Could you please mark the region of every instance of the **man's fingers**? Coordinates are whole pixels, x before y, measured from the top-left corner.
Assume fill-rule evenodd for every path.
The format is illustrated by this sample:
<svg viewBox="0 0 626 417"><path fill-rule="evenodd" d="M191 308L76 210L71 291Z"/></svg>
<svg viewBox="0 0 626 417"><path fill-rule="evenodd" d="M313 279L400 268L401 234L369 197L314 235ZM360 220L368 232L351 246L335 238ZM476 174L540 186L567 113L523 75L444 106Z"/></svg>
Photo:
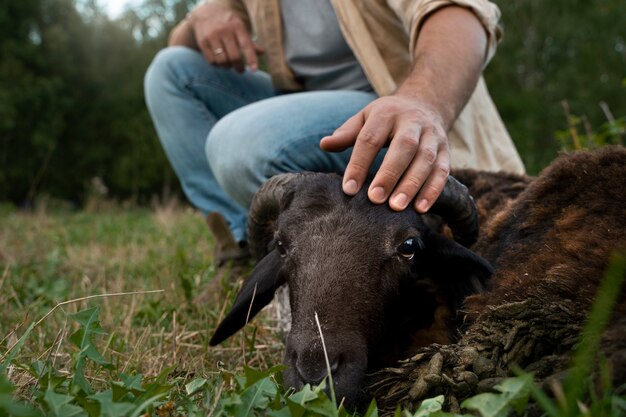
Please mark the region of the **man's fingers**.
<svg viewBox="0 0 626 417"><path fill-rule="evenodd" d="M197 39L197 43L200 50L205 59L210 63L215 64L215 59L213 54L211 45L207 39Z"/></svg>
<svg viewBox="0 0 626 417"><path fill-rule="evenodd" d="M221 38L222 43L224 46L224 50L227 60L227 65L233 68L239 72L242 72L244 69L244 65L237 41L234 37L229 35L226 35Z"/></svg>
<svg viewBox="0 0 626 417"><path fill-rule="evenodd" d="M389 148L368 190L368 199L374 203L381 204L388 200L391 208L395 210L405 210L413 200L415 209L420 212L426 212L436 200L444 187L449 173L449 163L448 140L440 119L427 108L403 98L393 97L377 99L343 124L333 134L322 139L319 146L325 151L342 151L353 145L352 153L343 176L343 191L349 195L355 195L364 184L372 164L383 147L389 143Z"/></svg>
<svg viewBox="0 0 626 417"><path fill-rule="evenodd" d="M441 140L433 130L427 129L422 134L417 153L393 192L389 200L390 207L395 210L404 210L417 194L418 197L414 206L421 212L425 212L437 198L443 187L447 178L449 166L449 159L447 149ZM428 191L423 193L419 190ZM427 199L425 203L421 200Z"/></svg>
<svg viewBox="0 0 626 417"><path fill-rule="evenodd" d="M449 154L447 148L445 149L441 149L438 155L437 162L434 164L433 169L426 181L421 188L415 200L415 208L420 213L426 213L433 205L443 190L447 181L449 174Z"/></svg>
<svg viewBox="0 0 626 417"><path fill-rule="evenodd" d="M344 192L350 195L356 194L365 181L369 170L378 153L387 142L393 128L393 120L380 117L376 119L372 118L368 118L365 122L356 139L350 159L344 174ZM384 201L384 190L375 188L368 191L368 196L372 202Z"/></svg>
<svg viewBox="0 0 626 417"><path fill-rule="evenodd" d="M417 153L419 144L419 129L418 132L413 124L400 129L394 134L385 157L372 182L369 189L369 197L372 202L380 204L386 201L398 182L410 165ZM393 209L401 210L406 207L415 194L411 195L396 193L394 202L389 202Z"/></svg>
<svg viewBox="0 0 626 417"><path fill-rule="evenodd" d="M211 53L213 57L213 61L209 61L219 66L224 66L228 63L228 59L225 47L219 37L213 39L209 39L208 43L211 49Z"/></svg>
<svg viewBox="0 0 626 417"><path fill-rule="evenodd" d="M243 26L238 28L235 32L236 39L240 49L244 56L247 64L251 71L256 71L258 68L258 59L257 54L261 53L257 50L261 47L257 47L252 41L249 35Z"/></svg>
<svg viewBox="0 0 626 417"><path fill-rule="evenodd" d="M362 111L349 118L342 126L341 126L334 131L332 135L322 138L320 142L321 149L331 152L339 152L353 146L359 133L365 122L364 115Z"/></svg>

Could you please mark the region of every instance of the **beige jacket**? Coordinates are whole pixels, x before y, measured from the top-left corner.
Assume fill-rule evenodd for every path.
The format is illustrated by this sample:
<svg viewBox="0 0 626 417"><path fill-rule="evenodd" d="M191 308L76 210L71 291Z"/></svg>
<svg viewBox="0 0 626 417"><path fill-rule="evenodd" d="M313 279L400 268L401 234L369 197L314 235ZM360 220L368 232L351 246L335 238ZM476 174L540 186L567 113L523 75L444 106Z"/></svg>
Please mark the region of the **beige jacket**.
<svg viewBox="0 0 626 417"><path fill-rule="evenodd" d="M417 37L422 23L429 14L447 5L457 5L471 9L481 21L488 35L488 46L485 63L493 56L501 34L497 23L501 14L496 5L486 0L331 0L343 34L376 92L381 96L392 94L408 74ZM451 164L453 168L476 168L495 171L502 170L524 174L523 163L489 95L482 76L474 92L449 133L449 140L451 151ZM280 0L210 0L220 3L237 11L266 52L265 56L269 72L277 89L298 90L302 88L296 81L285 60L282 36Z"/></svg>

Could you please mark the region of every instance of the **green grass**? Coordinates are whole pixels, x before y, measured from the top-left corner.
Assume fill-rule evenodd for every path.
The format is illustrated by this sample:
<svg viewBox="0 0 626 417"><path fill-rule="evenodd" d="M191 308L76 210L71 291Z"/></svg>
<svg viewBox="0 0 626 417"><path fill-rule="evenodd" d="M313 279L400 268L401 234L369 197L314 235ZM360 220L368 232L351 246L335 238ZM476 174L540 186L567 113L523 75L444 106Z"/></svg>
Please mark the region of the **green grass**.
<svg viewBox="0 0 626 417"><path fill-rule="evenodd" d="M280 369L282 341L269 317L262 315L221 347L208 347L209 337L234 297L241 277L228 270L217 270L211 260L213 241L199 213L172 204L151 210L115 206L77 212L41 208L30 214L3 205L0 210L0 415L27 416L262 416L286 417L323 416L344 417L350 415L326 396L320 387L285 392L281 384ZM523 410L532 394L552 417L585 416L584 409L601 410L604 415L625 415L626 399L609 386L582 409L573 405L583 392L580 372L570 388L565 384L565 401L555 402L535 387L527 374L501 383L496 394L482 394L464 403L464 407L482 416L505 416L511 408ZM576 360L585 365L596 348L598 336L607 320L607 308L623 279L626 259L618 256L607 274L607 286L600 294L599 303L606 307L586 329L592 338L582 345ZM452 416L441 411L443 396L428 400L414 413L398 410L397 416ZM364 416L378 416L373 404Z"/></svg>
<svg viewBox="0 0 626 417"><path fill-rule="evenodd" d="M58 303L95 295L103 297L68 303L56 309L32 329L8 369L9 380L16 389L12 394L15 398L31 401L34 393L41 388L31 368L37 362L55 370L58 375L74 375L77 349L68 338L80 325L71 319L71 315L91 307L98 307L98 320L105 333L93 342L111 365L106 370L92 362L85 370L86 377L95 387L104 388L124 374L152 377L165 373L167 381L175 381L173 391L198 378L219 378L219 368L241 370L244 364L264 369L280 362L282 346L279 337L264 320L257 321L243 337L235 337L219 348L209 348L208 343L212 331L236 292L237 284L227 271L218 271L211 262L212 246L211 237L200 215L187 209L167 206L154 210L112 208L102 212L80 212L58 211L51 214L42 210L30 214L3 207L0 211L0 306L0 358L12 347L30 326L48 314ZM242 353L242 340L248 346L253 333L255 348ZM106 295L117 293L137 293L130 295ZM154 290L163 290L157 293L142 293Z"/></svg>

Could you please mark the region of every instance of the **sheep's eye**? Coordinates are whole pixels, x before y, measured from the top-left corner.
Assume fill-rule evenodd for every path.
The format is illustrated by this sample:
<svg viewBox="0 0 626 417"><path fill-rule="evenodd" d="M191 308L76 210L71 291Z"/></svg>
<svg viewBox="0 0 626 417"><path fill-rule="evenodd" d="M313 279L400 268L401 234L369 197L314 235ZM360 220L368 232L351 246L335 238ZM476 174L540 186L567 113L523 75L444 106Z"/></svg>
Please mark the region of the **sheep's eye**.
<svg viewBox="0 0 626 417"><path fill-rule="evenodd" d="M285 256L286 254L286 249L282 241L278 240L276 242L276 248L281 256Z"/></svg>
<svg viewBox="0 0 626 417"><path fill-rule="evenodd" d="M399 254L403 257L409 260L413 259L417 251L422 248L421 241L417 238L409 238L402 243L397 249Z"/></svg>

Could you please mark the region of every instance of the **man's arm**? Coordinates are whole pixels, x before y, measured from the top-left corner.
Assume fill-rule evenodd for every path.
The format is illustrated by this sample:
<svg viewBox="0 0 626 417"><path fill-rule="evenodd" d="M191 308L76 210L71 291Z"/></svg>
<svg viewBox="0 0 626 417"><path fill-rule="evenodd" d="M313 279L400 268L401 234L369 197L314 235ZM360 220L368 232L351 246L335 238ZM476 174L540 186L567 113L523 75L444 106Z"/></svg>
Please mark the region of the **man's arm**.
<svg viewBox="0 0 626 417"><path fill-rule="evenodd" d="M263 53L263 49L253 42L244 23L235 11L216 3L204 2L192 10L193 11L171 31L168 44L171 46L176 45L186 46L200 51L208 62L223 67L233 68L241 72L245 69L244 60L252 71L258 70L258 55Z"/></svg>
<svg viewBox="0 0 626 417"><path fill-rule="evenodd" d="M424 23L420 31L414 53L414 64L407 78L393 95L379 98L347 121L331 135L322 139L320 146L326 151L340 151L354 145L352 156L344 174L343 185L344 192L350 195L356 194L365 181L368 170L380 150L388 143L389 148L382 164L375 176L368 191L369 198L372 202L380 204L388 200L392 210L404 210L415 196L415 210L424 213L430 208L445 186L449 172L450 164L447 134L475 88L485 61L487 45L487 34L477 17L469 10L456 6L449 6L433 13Z"/></svg>

